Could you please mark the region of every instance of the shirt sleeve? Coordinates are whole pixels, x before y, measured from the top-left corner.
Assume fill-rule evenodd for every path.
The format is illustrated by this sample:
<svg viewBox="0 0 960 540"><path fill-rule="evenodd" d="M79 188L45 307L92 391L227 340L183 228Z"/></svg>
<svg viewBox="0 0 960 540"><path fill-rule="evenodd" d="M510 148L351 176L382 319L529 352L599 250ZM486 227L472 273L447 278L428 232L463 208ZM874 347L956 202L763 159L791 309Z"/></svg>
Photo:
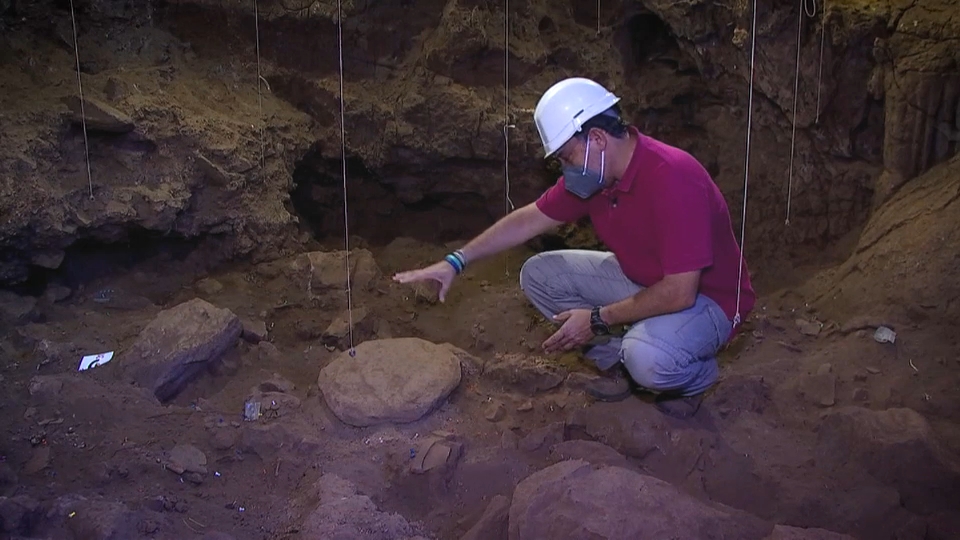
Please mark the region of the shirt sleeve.
<svg viewBox="0 0 960 540"><path fill-rule="evenodd" d="M713 237L711 204L708 189L695 175L704 174L681 167L671 171L662 166L652 180L653 193L651 198L662 270L664 275L674 274L704 269L712 265L714 257L712 242Z"/></svg>
<svg viewBox="0 0 960 540"><path fill-rule="evenodd" d="M540 196L536 202L536 207L548 217L554 220L568 223L576 221L588 214L588 206L586 201L580 199L566 190L562 176L558 181Z"/></svg>

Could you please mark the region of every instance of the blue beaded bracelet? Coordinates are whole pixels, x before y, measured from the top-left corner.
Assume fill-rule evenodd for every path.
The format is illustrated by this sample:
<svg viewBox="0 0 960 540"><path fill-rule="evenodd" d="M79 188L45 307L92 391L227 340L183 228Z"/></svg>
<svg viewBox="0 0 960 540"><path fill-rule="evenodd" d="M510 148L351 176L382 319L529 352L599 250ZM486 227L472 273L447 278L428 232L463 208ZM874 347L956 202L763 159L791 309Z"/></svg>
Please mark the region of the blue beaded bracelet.
<svg viewBox="0 0 960 540"><path fill-rule="evenodd" d="M453 267L457 274L460 274L463 270L464 266L463 266L458 258L452 254L449 254L444 257L444 260L450 264Z"/></svg>
<svg viewBox="0 0 960 540"><path fill-rule="evenodd" d="M463 250L457 250L445 256L444 259L456 269L457 274L461 273L466 267L466 259L462 251Z"/></svg>

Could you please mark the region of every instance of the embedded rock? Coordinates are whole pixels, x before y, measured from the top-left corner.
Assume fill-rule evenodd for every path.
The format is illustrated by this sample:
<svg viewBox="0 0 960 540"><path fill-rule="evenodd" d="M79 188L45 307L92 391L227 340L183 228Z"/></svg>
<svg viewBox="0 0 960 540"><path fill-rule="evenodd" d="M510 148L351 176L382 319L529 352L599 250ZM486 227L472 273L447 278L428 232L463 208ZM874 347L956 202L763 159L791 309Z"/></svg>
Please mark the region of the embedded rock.
<svg viewBox="0 0 960 540"><path fill-rule="evenodd" d="M201 299L196 298L160 312L141 332L137 339L121 360L122 368L137 384L152 391L159 401L166 401L177 395L184 386L204 369L210 361L216 359L236 343L241 334L242 326L239 318L229 310L219 308Z"/></svg>
<svg viewBox="0 0 960 540"><path fill-rule="evenodd" d="M931 427L924 417L912 409L900 408L878 411L857 407L844 407L826 417L820 427L818 434L817 462L833 468L860 467L878 480L897 488L907 509L931 509L954 510L953 503L960 495L960 462L937 439Z"/></svg>
<svg viewBox="0 0 960 540"><path fill-rule="evenodd" d="M458 386L462 375L460 361L450 348L417 338L398 338L367 341L355 347L355 358L344 352L319 373L318 386L327 404L340 420L353 426L366 426L389 422L404 423L418 420L432 410Z"/></svg>

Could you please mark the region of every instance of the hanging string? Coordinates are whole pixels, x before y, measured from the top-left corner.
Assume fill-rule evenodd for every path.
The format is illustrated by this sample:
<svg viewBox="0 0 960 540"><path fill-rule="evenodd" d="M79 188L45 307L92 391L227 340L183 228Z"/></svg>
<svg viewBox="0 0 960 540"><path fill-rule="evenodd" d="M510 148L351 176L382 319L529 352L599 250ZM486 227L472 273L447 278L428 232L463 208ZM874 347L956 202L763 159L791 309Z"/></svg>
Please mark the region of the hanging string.
<svg viewBox="0 0 960 540"><path fill-rule="evenodd" d="M510 30L509 7L509 0L505 0L504 11L504 121L502 130L504 141L504 170L505 192L505 216L515 209L515 207L510 195L509 162L509 129L516 127L510 123L509 66L509 36ZM505 256L505 275L509 278L509 256Z"/></svg>
<svg viewBox="0 0 960 540"><path fill-rule="evenodd" d="M597 35L598 37L601 33L601 0L597 0Z"/></svg>
<svg viewBox="0 0 960 540"><path fill-rule="evenodd" d="M341 144L341 161L343 184L344 221L345 239L345 255L346 287L348 307L349 342L350 346L349 354L353 357L356 353L354 342L351 277L350 256L348 207L347 194L347 181L345 131L344 78L342 32L342 1L338 0L337 5L338 46L339 62L340 120Z"/></svg>
<svg viewBox="0 0 960 540"><path fill-rule="evenodd" d="M85 109L82 86L78 45L77 28L74 4L73 0L70 0L70 5L75 49L76 65L82 128L84 140L86 166L88 181L89 198L93 200L92 178L90 162L89 147L88 137L85 119Z"/></svg>
<svg viewBox="0 0 960 540"><path fill-rule="evenodd" d="M814 17L817 11L816 4L816 0L799 0L798 11L796 61L795 82L793 108L792 130L788 177L788 186L785 225L790 226L790 219L792 195L792 188L794 169L797 123L796 119L797 115L799 92L800 68L801 44L803 20L805 12L808 17Z"/></svg>
<svg viewBox="0 0 960 540"><path fill-rule="evenodd" d="M825 36L826 14L826 1L824 0L824 5L821 11L821 33L818 68L817 85L817 102L815 124L819 124L819 121L821 109L821 98L822 78L823 56Z"/></svg>
<svg viewBox="0 0 960 540"><path fill-rule="evenodd" d="M751 38L750 68L746 144L744 179L740 239L740 257L737 286L737 293L736 312L733 322L734 328L741 323L741 297L744 262L745 234L746 212L747 208L749 173L751 141L754 86L757 14L757 0L753 0L753 8Z"/></svg>
<svg viewBox="0 0 960 540"><path fill-rule="evenodd" d="M264 132L265 130L265 124L263 114L261 84L263 80L261 73L261 58L260 51L259 28L258 0L254 0L255 8L256 47L257 61L257 79L258 101L260 128L260 164L262 168L264 164L265 144Z"/></svg>

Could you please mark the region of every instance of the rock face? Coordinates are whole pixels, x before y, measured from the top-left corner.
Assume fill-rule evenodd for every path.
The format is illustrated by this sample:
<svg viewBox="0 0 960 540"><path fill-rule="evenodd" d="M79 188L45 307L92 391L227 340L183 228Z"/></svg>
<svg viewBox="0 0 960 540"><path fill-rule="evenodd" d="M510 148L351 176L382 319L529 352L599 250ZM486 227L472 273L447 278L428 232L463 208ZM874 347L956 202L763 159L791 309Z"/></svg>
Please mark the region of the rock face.
<svg viewBox="0 0 960 540"><path fill-rule="evenodd" d="M753 36L762 50L757 62L753 175L747 212L750 250L760 254L786 243L824 243L857 228L870 215L872 199L883 200L916 175L956 154L958 85L955 42L960 33L955 18L944 18L952 0L831 3L802 25L792 226L785 228L783 182L790 156L798 9L788 2L760 10L757 36L750 35L750 3L610 0L597 11L589 4L535 0L512 7L508 35L500 5L452 0L429 2L350 2L344 4L344 96L352 196L375 217L353 220L354 233L394 235L415 225L420 215L424 234L468 235L501 214L506 182L490 182L503 173L504 126L508 124L512 198L518 205L531 201L545 186L539 145L530 113L542 91L565 74L598 78L622 96L625 113L645 132L690 150L715 176L739 217L749 49ZM23 8L4 34L3 120L0 124L0 199L0 282L24 281L33 265L56 265L59 257L36 259L33 252L60 253L81 239L116 243L141 230L210 241L225 256L265 256L296 247L294 212L313 207L321 230L339 232L341 220L339 93L336 13L326 5L296 11L281 3L264 3L258 10L262 77L236 54L255 55L252 37L231 29L249 26L254 8L250 2L198 0L145 4L143 10L123 9L116 0L79 14L91 177L87 177L85 141L77 125L78 104L73 55L54 34L33 32L30 20L69 26L69 14L43 6ZM504 110L504 79L509 74L509 106ZM48 69L36 69L36 55L44 55ZM571 45L571 36L600 35ZM135 48L124 45L139 38L150 45ZM147 76L140 68L146 64L161 71ZM137 28L149 28L150 38L138 37Z"/></svg>
<svg viewBox="0 0 960 540"><path fill-rule="evenodd" d="M207 366L208 362L217 358L236 343L242 331L242 325L239 318L229 310L219 308L201 299L193 299L161 312L141 332L129 350L121 357L124 372L139 385L152 391L159 400L166 401L176 396L183 387Z"/></svg>
<svg viewBox="0 0 960 540"><path fill-rule="evenodd" d="M548 538L560 540L590 538L600 540L648 538L712 538L765 539L774 526L748 514L726 508L709 506L685 494L666 482L619 467L594 468L580 459L558 463L531 475L516 487L509 513L509 540L522 540Z"/></svg>
<svg viewBox="0 0 960 540"><path fill-rule="evenodd" d="M818 460L836 467L848 466L861 467L878 480L896 487L900 493L906 508L953 510L960 493L960 461L939 444L929 423L915 410L903 408L876 411L858 407L845 407L828 416L823 422L818 433Z"/></svg>
<svg viewBox="0 0 960 540"><path fill-rule="evenodd" d="M355 358L344 352L320 371L318 386L327 404L340 420L353 426L366 426L390 422L404 423L418 420L432 410L459 385L462 373L459 358L447 347L434 344L418 338L398 338L368 341L355 346Z"/></svg>
<svg viewBox="0 0 960 540"><path fill-rule="evenodd" d="M763 540L854 540L854 537L829 531L822 529L808 529L777 525L769 536Z"/></svg>
<svg viewBox="0 0 960 540"><path fill-rule="evenodd" d="M358 493L356 486L334 474L325 474L317 481L316 489L321 503L305 519L298 537L304 540L325 539L388 540L425 540L408 521L398 514L381 512L369 497Z"/></svg>

